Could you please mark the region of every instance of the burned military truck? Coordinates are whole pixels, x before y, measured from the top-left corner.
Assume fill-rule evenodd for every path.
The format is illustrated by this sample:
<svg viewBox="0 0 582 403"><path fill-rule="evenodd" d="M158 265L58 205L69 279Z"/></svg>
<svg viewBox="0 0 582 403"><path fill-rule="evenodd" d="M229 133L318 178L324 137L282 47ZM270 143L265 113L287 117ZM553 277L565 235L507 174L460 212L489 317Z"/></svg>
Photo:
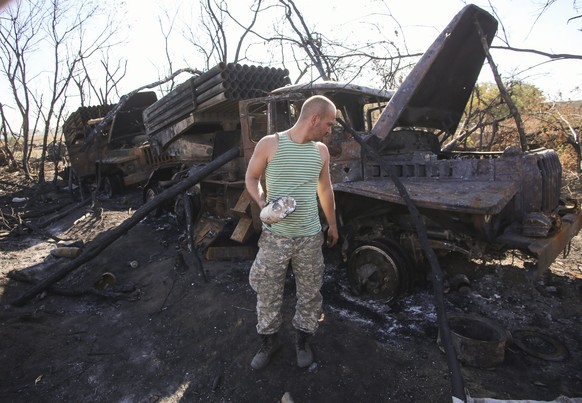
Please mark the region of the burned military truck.
<svg viewBox="0 0 582 403"><path fill-rule="evenodd" d="M244 155L247 162L261 134L284 130L293 124L302 101L312 94L326 95L337 105L339 118L346 122L367 146L363 148L341 125L334 128L332 136L324 140L330 150L331 160L330 166L341 238L341 249L347 263L348 276L355 292L392 300L411 287L425 261L412 217L392 177L397 177L420 212L432 248L446 252L459 252L471 257L485 257L489 252L502 253L513 250L520 251L533 259L537 274L545 270L566 247L582 226L582 214L575 202L566 202L560 198L562 169L555 150L539 149L498 152L443 151L437 132L454 134L485 59L478 26L490 45L498 24L492 16L475 6L466 6L449 24L427 51L398 90L392 94L375 92L361 87L328 83L289 87L277 90L265 99L241 102ZM365 149L372 149L376 155L372 157Z"/></svg>
<svg viewBox="0 0 582 403"><path fill-rule="evenodd" d="M190 194L196 201L196 244L206 252L206 258L253 257L253 251L244 244L261 230L258 208L244 191L244 171L257 142L265 135L287 129L295 123L303 102L311 95L323 94L333 101L345 126L338 123L329 137L324 139L331 156L330 166L341 238L340 247L354 291L392 300L410 288L425 264L418 234L411 215L394 179L401 182L419 211L432 248L446 252L459 252L471 257L485 257L488 252L520 251L536 260L536 272L545 270L582 227L582 215L577 205L567 203L560 199L561 167L556 151L543 149L496 152L444 151L438 135L455 133L485 58L478 27L483 33L485 42L491 44L498 24L492 16L475 6L466 6L450 23L427 51L397 91L382 91L356 85L328 82L286 86L272 91L266 97L250 97L239 102L221 99L210 108L197 111L167 127L158 141L162 148L177 144L185 132L189 136L179 148L195 158L185 162L183 170L154 173L147 187L174 184L187 167L212 160L231 147L242 147L242 156L230 162L205 179ZM213 243L222 233L235 243L227 247ZM178 216L181 208L179 197L174 207ZM229 125L216 124L229 116Z"/></svg>
<svg viewBox="0 0 582 403"><path fill-rule="evenodd" d="M367 122L378 117L393 93L351 84L341 84L332 82L306 85L282 86L288 83L288 71L279 69L232 65L217 65L202 76L191 78L144 111L144 120L150 144L154 153L172 158L175 164L165 166L153 172L144 188L144 201L149 201L169 187L183 179L194 166L203 166L234 146L243 149L241 156L219 168L186 194L195 210L192 214L196 219L196 245L204 252L207 259L252 258L256 250L253 241L260 232L261 224L257 209L245 190L244 178L247 164L258 140L268 133L283 130L291 126L297 118L303 101L315 93L325 93L343 110L347 111L360 130L369 130L373 127ZM335 182L354 176L360 165L360 149L347 132L340 130L339 124L334 132L335 141L329 145L334 165L343 168L332 170ZM173 213L182 225L185 219L183 194L166 203L166 209Z"/></svg>
<svg viewBox="0 0 582 403"><path fill-rule="evenodd" d="M157 100L156 93L148 91L135 94L127 99L123 105L98 133L93 133L95 129L115 107L115 105L101 105L85 107L80 107L68 117L63 126L63 130L69 159L69 172L82 186L88 184L103 191L108 198L127 187L144 183L153 170L169 162L167 157L152 154L149 146L146 142L147 138L144 127L142 114L145 109Z"/></svg>
<svg viewBox="0 0 582 403"><path fill-rule="evenodd" d="M273 90L289 83L288 71L280 68L220 63L202 74L191 78L179 85L171 92L144 110L143 117L148 140L155 155L172 159L173 164L167 164L152 172L144 188L144 200L149 201L174 184L185 178L192 167L205 165L233 147L240 147L242 137L239 101L266 95ZM250 201L244 191L244 180L245 168L242 158L238 158L215 171L187 193L187 197L196 210L193 214L202 218L197 221L198 246L206 251L207 258L222 258L242 253L248 257L254 252L254 248L233 246L225 248L215 246L208 248L225 230L232 233L231 238L239 245L246 242L254 233L244 210ZM175 213L179 222L184 224L185 216L183 194L166 203L164 209ZM160 213L161 209L157 209L154 214Z"/></svg>

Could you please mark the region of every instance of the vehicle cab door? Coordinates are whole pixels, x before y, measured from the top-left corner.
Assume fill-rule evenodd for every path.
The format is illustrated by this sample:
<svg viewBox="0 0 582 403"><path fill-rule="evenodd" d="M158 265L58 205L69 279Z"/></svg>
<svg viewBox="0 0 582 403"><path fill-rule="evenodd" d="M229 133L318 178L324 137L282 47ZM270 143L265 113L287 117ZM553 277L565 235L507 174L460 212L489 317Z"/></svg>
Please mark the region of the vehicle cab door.
<svg viewBox="0 0 582 403"><path fill-rule="evenodd" d="M305 99L305 95L297 93L288 93L290 94L277 95L240 101L239 105L243 154L246 167L247 166L256 145L264 136L286 130L292 126L296 121L299 115L300 107Z"/></svg>

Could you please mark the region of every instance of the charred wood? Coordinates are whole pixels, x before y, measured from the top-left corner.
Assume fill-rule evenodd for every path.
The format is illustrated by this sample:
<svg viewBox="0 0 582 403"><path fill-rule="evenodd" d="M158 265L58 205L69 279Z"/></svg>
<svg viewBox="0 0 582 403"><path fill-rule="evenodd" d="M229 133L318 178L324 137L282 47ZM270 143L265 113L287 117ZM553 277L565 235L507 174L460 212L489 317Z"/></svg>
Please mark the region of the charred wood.
<svg viewBox="0 0 582 403"><path fill-rule="evenodd" d="M62 241L63 239L49 233L50 232L45 231L34 224L28 221L23 221L22 224L25 227L42 236L45 238L48 238L58 242Z"/></svg>
<svg viewBox="0 0 582 403"><path fill-rule="evenodd" d="M93 295L105 298L120 299L124 299L128 300L137 298L136 292L138 291L134 284L128 284L126 285L114 286L101 290L93 287L79 288L72 288L60 287L53 285L46 288L46 291L56 295L67 296L76 296ZM6 275L12 280L34 285L39 283L31 277L19 271L11 271Z"/></svg>
<svg viewBox="0 0 582 403"><path fill-rule="evenodd" d="M60 208L54 211L58 211L66 207L66 210L60 212L37 222L36 221L36 225L40 228L42 228L68 215L73 211L87 204L92 200L88 199L80 202L70 207L70 203L66 204L63 206L59 206Z"/></svg>
<svg viewBox="0 0 582 403"><path fill-rule="evenodd" d="M85 246L83 252L75 259L61 266L46 278L35 285L12 303L14 306L21 306L32 299L33 297L64 277L69 273L95 257L117 239L136 225L152 211L185 191L222 166L239 156L240 151L238 147L234 147L203 167L196 166L189 171L189 176L179 183L163 192L139 208L133 215L118 226L108 231L101 234Z"/></svg>
<svg viewBox="0 0 582 403"><path fill-rule="evenodd" d="M68 201L65 203L59 203L49 207L37 210L33 210L25 212L22 216L23 219L28 219L42 217L54 213L63 209L69 206L73 201Z"/></svg>

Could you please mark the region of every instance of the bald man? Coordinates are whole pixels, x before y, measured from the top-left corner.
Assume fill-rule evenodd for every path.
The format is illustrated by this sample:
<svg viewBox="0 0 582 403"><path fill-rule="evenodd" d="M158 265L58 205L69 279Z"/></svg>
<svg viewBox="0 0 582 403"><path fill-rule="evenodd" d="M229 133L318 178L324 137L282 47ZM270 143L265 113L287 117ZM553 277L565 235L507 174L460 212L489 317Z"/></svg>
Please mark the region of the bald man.
<svg viewBox="0 0 582 403"><path fill-rule="evenodd" d="M296 211L279 221L270 225L264 224L259 241L259 250L251 269L249 279L250 285L257 294L257 331L262 339L261 347L252 360L251 365L254 369L264 368L280 345L277 334L282 323L281 310L287 268L290 260L296 283L297 303L292 323L296 331L297 366L307 368L313 361L313 354L307 339L316 332L322 311L322 297L320 291L322 285L324 266L322 248L324 238L319 218L317 197L328 225L327 244L331 247L337 243L338 233L336 222L334 197L329 170L329 151L321 141L323 137L331 133L336 117L336 107L327 97L313 96L305 101L296 124L286 131L266 136L259 141L249 162L245 180L247 190L255 202L262 208L278 197L290 196L296 200ZM264 176L266 183L266 190L260 183Z"/></svg>

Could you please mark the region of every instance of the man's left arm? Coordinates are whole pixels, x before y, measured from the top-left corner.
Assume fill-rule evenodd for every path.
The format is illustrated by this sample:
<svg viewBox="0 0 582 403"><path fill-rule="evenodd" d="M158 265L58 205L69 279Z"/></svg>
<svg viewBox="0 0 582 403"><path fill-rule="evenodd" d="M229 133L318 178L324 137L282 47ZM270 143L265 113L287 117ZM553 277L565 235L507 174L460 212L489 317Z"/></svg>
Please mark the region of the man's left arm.
<svg viewBox="0 0 582 403"><path fill-rule="evenodd" d="M329 153L326 145L322 143L318 143L318 145L323 164L322 169L319 176L317 192L322 209L329 227L327 234L327 245L331 247L335 245L339 238L335 212L335 202L329 169Z"/></svg>

